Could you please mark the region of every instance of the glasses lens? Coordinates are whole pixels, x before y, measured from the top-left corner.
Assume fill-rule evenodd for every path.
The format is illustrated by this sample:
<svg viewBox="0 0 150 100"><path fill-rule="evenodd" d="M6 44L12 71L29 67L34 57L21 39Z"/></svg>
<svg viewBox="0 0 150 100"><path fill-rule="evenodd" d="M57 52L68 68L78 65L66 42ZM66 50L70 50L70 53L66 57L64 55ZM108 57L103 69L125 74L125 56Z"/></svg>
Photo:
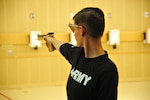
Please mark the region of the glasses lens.
<svg viewBox="0 0 150 100"><path fill-rule="evenodd" d="M75 27L71 26L68 27L72 30L70 31L74 32L75 31Z"/></svg>
<svg viewBox="0 0 150 100"><path fill-rule="evenodd" d="M74 24L68 24L69 28L73 31L71 32L74 32L76 27L78 27L78 25Z"/></svg>

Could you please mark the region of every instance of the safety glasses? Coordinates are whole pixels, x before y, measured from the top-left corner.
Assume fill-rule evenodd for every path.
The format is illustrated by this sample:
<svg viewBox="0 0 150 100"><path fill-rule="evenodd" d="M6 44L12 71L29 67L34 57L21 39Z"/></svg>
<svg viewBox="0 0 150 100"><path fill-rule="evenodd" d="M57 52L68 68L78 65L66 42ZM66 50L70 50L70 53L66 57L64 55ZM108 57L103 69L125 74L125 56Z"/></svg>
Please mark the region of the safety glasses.
<svg viewBox="0 0 150 100"><path fill-rule="evenodd" d="M73 31L71 32L73 32L76 30L74 29L79 27L79 25L69 23L69 24L66 25Z"/></svg>

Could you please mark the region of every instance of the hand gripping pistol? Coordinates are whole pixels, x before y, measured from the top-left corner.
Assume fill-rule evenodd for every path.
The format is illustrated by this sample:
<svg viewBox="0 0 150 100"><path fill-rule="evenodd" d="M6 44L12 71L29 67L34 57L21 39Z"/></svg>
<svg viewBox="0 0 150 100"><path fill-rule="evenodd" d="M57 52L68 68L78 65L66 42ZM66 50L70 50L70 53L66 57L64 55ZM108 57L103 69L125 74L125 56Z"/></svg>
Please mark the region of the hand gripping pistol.
<svg viewBox="0 0 150 100"><path fill-rule="evenodd" d="M54 33L53 32L49 32L49 33L42 35L38 35L38 39L40 40L43 39L44 36L54 37ZM55 47L53 46L54 45L48 42L46 45L48 46L50 52L54 51L55 49Z"/></svg>

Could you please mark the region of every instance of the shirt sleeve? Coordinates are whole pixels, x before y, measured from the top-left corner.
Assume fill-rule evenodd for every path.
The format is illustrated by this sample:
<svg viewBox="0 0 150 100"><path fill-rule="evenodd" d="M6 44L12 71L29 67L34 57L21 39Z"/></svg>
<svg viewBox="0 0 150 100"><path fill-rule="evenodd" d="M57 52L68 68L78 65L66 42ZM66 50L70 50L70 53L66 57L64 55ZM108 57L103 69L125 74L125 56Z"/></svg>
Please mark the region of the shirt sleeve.
<svg viewBox="0 0 150 100"><path fill-rule="evenodd" d="M68 43L64 43L66 44L61 45L60 49L60 53L67 59L65 60L69 60L68 61L71 65L75 65L77 62L79 58L82 54L83 52L83 48L82 47L78 47L70 44Z"/></svg>
<svg viewBox="0 0 150 100"><path fill-rule="evenodd" d="M66 59L67 60L68 60L70 64L72 60L72 53L71 48L73 45L66 43L62 45L61 44L60 51L60 52Z"/></svg>

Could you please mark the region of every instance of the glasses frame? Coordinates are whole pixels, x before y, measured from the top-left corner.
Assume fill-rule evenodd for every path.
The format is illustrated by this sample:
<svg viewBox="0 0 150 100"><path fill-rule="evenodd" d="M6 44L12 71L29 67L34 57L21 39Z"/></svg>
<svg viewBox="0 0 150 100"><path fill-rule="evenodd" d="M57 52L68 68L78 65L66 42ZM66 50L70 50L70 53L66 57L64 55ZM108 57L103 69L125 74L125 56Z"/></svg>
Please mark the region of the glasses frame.
<svg viewBox="0 0 150 100"><path fill-rule="evenodd" d="M69 23L69 24L66 25L71 29L72 33L73 32L76 30L74 29L79 27L79 25Z"/></svg>

